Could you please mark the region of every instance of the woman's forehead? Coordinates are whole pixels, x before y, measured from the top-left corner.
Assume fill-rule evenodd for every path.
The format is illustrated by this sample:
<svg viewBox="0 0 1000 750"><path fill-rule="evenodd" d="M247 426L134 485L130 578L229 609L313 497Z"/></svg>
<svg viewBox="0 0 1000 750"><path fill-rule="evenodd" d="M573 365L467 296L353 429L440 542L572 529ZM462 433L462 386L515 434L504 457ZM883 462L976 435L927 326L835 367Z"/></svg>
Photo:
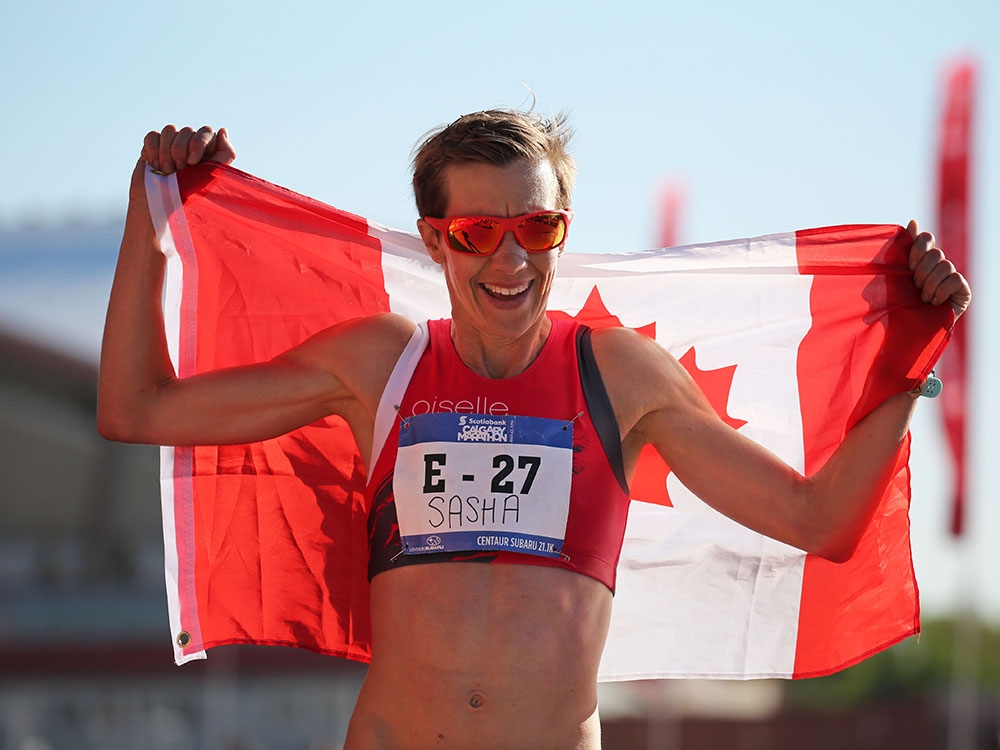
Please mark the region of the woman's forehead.
<svg viewBox="0 0 1000 750"><path fill-rule="evenodd" d="M444 174L444 183L446 194L446 215L478 214L504 216L560 207L555 205L558 194L558 182L551 165L546 158L538 161L520 160L504 165L470 162L447 165Z"/></svg>

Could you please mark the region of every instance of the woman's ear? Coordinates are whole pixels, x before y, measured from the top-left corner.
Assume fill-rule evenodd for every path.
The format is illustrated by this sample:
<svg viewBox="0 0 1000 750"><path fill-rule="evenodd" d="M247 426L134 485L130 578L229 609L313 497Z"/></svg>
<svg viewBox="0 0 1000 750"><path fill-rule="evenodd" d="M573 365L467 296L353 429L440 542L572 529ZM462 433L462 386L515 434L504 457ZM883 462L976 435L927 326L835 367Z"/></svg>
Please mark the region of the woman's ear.
<svg viewBox="0 0 1000 750"><path fill-rule="evenodd" d="M442 246L440 239L440 233L427 222L423 218L417 220L417 227L424 245L432 259L437 263L443 265L446 251Z"/></svg>

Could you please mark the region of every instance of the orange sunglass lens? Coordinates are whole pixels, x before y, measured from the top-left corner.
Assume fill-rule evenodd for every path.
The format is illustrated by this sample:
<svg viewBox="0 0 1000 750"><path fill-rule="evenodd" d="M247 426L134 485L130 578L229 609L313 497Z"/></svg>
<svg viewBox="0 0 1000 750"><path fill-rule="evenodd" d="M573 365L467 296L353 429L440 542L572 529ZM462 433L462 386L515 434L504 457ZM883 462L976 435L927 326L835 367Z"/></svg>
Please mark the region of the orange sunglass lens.
<svg viewBox="0 0 1000 750"><path fill-rule="evenodd" d="M494 251L502 238L502 230L499 223L486 218L460 218L452 220L448 230L448 238L452 248L460 252L479 254L488 254Z"/></svg>
<svg viewBox="0 0 1000 750"><path fill-rule="evenodd" d="M561 214L553 213L536 215L524 220L518 225L517 238L524 248L530 251L541 251L548 250L561 244L565 238L566 230L565 220Z"/></svg>

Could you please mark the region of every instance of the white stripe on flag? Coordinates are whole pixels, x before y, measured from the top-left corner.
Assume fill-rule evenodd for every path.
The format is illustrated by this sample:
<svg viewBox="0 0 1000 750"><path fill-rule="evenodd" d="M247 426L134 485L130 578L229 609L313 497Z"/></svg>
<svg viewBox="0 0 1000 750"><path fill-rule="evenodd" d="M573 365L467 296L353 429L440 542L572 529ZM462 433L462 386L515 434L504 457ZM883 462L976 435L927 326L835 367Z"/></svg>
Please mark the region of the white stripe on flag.
<svg viewBox="0 0 1000 750"><path fill-rule="evenodd" d="M153 227L166 261L166 269L162 302L165 334L169 353L175 372L180 372L180 322L184 275L184 267L170 228L169 217L182 210L182 203L175 175L168 177L158 176L147 166L145 177L145 186ZM175 662L178 666L192 660L208 658L206 652L202 650L186 654L178 642L178 634L185 630L182 618L181 593L182 589L179 553L179 540L176 518L178 503L184 500L175 496L177 449L165 446L160 448L161 509L164 543L164 562L169 622ZM188 585L193 587L193 570L185 572L192 578Z"/></svg>
<svg viewBox="0 0 1000 750"><path fill-rule="evenodd" d="M389 296L390 310L415 322L451 317L451 305L441 268L428 255L419 236L395 230L373 222L369 222L369 235L381 242L382 252L381 260L385 289Z"/></svg>
<svg viewBox="0 0 1000 750"><path fill-rule="evenodd" d="M667 481L674 508L633 501L620 565L611 629L601 668L601 680L616 680L694 675L727 677L790 676L794 664L798 606L805 554L739 526L702 503L671 475ZM811 278L798 275L793 234L655 252L639 260L566 254L551 305L575 315L595 284L607 309L630 328L656 323L656 340L678 359L697 341L696 364L703 372L736 365L727 410L731 416L748 422L740 430L802 472L804 461L796 375L797 348L810 326L809 301Z"/></svg>

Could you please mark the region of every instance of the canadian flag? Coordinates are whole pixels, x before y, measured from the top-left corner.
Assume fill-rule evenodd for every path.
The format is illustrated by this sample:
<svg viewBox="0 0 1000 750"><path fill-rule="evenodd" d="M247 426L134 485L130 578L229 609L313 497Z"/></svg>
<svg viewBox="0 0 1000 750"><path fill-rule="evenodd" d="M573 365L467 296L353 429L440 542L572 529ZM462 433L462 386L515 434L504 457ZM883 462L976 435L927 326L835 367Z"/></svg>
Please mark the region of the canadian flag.
<svg viewBox="0 0 1000 750"><path fill-rule="evenodd" d="M700 384L723 419L807 475L822 466L852 425L888 396L911 388L927 374L946 343L954 318L951 310L922 305L906 268L907 232L898 226L847 226L688 247L606 255L565 253L551 297L549 314L571 316L593 327L619 325L635 328L672 352ZM833 564L745 529L707 507L682 486L655 452L644 453L631 488L633 496L601 678L609 680L688 676L734 678L815 676L848 666L919 631L919 607L908 536L908 439L898 458L897 471L853 559ZM161 478L169 614L177 664L205 656L206 648L229 643L284 644L364 661L370 658L364 472L353 438L341 419L330 418L275 439L249 445L162 449ZM165 178L148 170L146 184L153 221L168 262L163 308L171 356L179 376L267 359L337 321L391 310L417 321L451 314L444 279L416 236L377 225L223 165L202 165Z"/></svg>

